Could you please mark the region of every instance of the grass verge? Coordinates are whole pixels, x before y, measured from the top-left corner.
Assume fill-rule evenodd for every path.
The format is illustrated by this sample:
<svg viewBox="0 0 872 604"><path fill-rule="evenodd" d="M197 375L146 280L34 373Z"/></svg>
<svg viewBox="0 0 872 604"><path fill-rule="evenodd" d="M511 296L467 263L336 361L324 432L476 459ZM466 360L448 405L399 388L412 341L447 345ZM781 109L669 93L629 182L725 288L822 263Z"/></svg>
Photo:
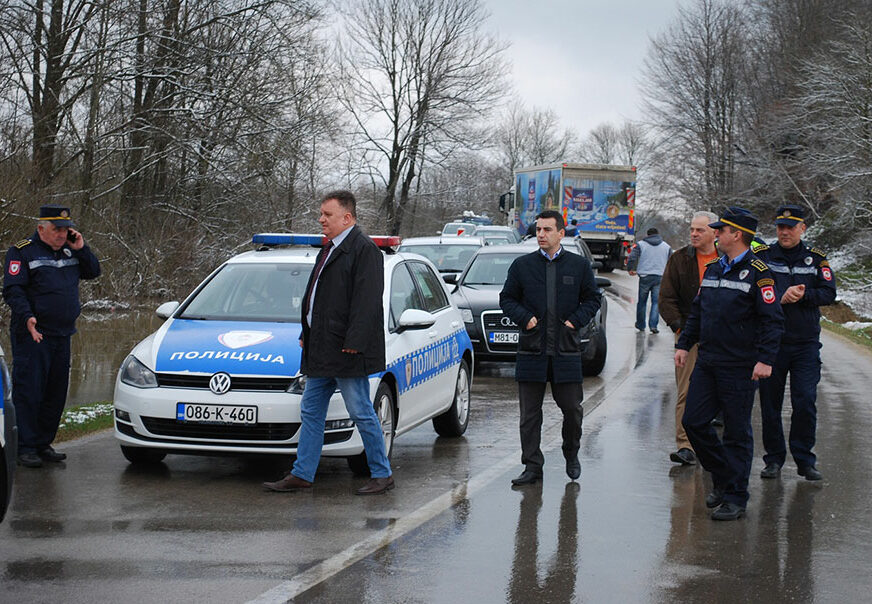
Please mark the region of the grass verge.
<svg viewBox="0 0 872 604"><path fill-rule="evenodd" d="M843 336L852 341L872 350L872 327L868 327L861 329L852 330L845 327L840 324L824 319L820 324L827 330Z"/></svg>
<svg viewBox="0 0 872 604"><path fill-rule="evenodd" d="M94 432L107 429L113 426L113 406L111 402L97 402L93 403L80 405L66 409L63 414L54 443L61 442L81 437Z"/></svg>

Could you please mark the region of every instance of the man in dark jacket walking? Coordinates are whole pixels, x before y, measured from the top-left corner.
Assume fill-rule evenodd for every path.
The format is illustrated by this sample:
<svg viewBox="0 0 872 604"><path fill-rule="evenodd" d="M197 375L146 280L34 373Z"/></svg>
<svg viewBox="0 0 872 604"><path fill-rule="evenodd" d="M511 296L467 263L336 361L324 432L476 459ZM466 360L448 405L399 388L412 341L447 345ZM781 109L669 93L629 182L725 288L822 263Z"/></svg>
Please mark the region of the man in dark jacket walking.
<svg viewBox="0 0 872 604"><path fill-rule="evenodd" d="M673 332L677 341L690 313L692 303L700 287L706 264L718 258L718 254L715 245L715 232L709 225L717 220L717 216L710 212L696 212L693 217L690 226L690 244L671 255L666 265L661 283L659 306L660 315ZM697 359L698 344L694 344L689 350L685 366L675 368L675 374L677 390L676 415L676 438L677 450L670 454L670 460L685 465L692 465L696 463L695 455L682 423L690 377Z"/></svg>
<svg viewBox="0 0 872 604"><path fill-rule="evenodd" d="M533 484L542 478L544 457L540 448L543 400L546 382L550 383L552 395L563 414L562 436L567 475L574 480L580 476L578 453L582 428L582 369L580 329L589 323L599 309L601 301L589 260L563 249L559 242L565 233L563 217L553 209L537 215L536 228L539 249L516 259L510 266L505 284L500 296L500 307L520 328L515 377L519 384L520 414L520 436L524 471L511 482L516 485Z"/></svg>
<svg viewBox="0 0 872 604"><path fill-rule="evenodd" d="M322 199L319 221L328 242L321 250L308 283L302 306L301 371L307 378L301 402L301 426L296 460L290 473L279 481L263 483L267 489L283 492L311 488L323 448L325 420L330 398L338 386L346 407L362 438L372 478L366 485L356 491L358 495L377 494L395 488L380 423L370 398L369 375L385 370L383 304L384 274L382 253L356 224L356 200L350 191L333 191Z"/></svg>

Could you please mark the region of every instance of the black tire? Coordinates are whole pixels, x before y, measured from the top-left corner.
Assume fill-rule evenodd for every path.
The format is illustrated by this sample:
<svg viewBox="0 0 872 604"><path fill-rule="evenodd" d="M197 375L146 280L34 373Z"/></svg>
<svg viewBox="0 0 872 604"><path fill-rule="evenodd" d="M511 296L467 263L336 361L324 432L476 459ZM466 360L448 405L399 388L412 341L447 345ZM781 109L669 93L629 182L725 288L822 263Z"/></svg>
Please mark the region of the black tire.
<svg viewBox="0 0 872 604"><path fill-rule="evenodd" d="M451 407L445 412L433 418L432 422L435 430L441 436L457 437L464 434L468 426L470 405L470 377L468 365L465 360L461 360L455 385L455 392Z"/></svg>
<svg viewBox="0 0 872 604"><path fill-rule="evenodd" d="M161 462L166 457L167 453L163 450L143 447L135 447L120 445L123 456L132 464L137 465L153 465Z"/></svg>
<svg viewBox="0 0 872 604"><path fill-rule="evenodd" d="M385 446L387 458L391 457L396 425L396 404L391 386L384 382L380 382L373 404L380 422L385 440ZM370 473L365 451L357 455L346 457L349 468L356 475L367 477Z"/></svg>
<svg viewBox="0 0 872 604"><path fill-rule="evenodd" d="M599 270L599 272L604 273L611 273L615 269L615 265L610 261L603 261L602 266Z"/></svg>
<svg viewBox="0 0 872 604"><path fill-rule="evenodd" d="M583 376L598 376L602 371L606 362L607 352L607 340L603 325L603 329L598 330L591 340L589 344L595 347L593 355L590 361L583 362L582 366Z"/></svg>

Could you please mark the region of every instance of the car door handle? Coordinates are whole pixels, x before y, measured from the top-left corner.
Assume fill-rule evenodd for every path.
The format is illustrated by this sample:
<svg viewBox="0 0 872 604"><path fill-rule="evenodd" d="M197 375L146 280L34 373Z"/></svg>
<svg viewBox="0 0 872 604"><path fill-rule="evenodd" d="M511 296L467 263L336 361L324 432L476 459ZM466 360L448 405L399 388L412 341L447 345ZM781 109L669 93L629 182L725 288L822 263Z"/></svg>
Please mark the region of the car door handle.
<svg viewBox="0 0 872 604"><path fill-rule="evenodd" d="M434 339L438 336L438 332L437 330L433 330L433 331L428 332L428 336L430 339Z"/></svg>
<svg viewBox="0 0 872 604"><path fill-rule="evenodd" d="M457 328L460 326L460 322L456 321L454 321L450 323L452 328Z"/></svg>

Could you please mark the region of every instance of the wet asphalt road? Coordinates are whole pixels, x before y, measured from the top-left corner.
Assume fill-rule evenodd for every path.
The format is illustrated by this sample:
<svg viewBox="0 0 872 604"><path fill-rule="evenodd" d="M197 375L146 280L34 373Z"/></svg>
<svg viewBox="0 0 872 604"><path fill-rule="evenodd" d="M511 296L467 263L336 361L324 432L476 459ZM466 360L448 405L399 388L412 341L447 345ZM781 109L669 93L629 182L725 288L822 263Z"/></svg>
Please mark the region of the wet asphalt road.
<svg viewBox="0 0 872 604"><path fill-rule="evenodd" d="M467 434L461 439L438 439L428 423L397 439L392 462L399 488L383 496L364 498L351 495L362 480L353 478L342 459L322 461L314 491L287 495L262 492L259 482L281 476L289 461L270 458L218 458L171 456L156 470L135 470L124 461L110 432L60 447L71 456L67 463L41 470L20 468L13 506L0 531L0 602L246 602L446 602L869 601L872 585L872 514L868 500L872 478L868 452L872 443L872 354L825 334L819 405L818 456L825 481L813 484L797 476L790 460L778 481L762 481L759 438L751 480L748 516L737 522L711 522L703 501L709 482L699 468L676 468L666 458L673 447L672 335L635 334L632 308L612 298L609 321L610 357L602 377L587 380L581 480L574 484L565 477L559 445L559 410L548 404L543 439L546 449L545 479L541 485L513 490L508 481L519 472L516 389L509 366L485 365L473 385L473 413ZM635 281L621 272L613 276L620 292L631 292Z"/></svg>

